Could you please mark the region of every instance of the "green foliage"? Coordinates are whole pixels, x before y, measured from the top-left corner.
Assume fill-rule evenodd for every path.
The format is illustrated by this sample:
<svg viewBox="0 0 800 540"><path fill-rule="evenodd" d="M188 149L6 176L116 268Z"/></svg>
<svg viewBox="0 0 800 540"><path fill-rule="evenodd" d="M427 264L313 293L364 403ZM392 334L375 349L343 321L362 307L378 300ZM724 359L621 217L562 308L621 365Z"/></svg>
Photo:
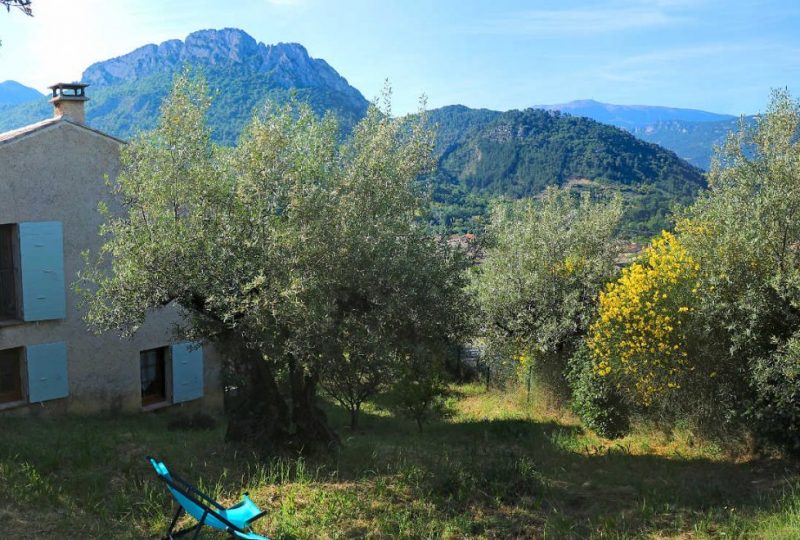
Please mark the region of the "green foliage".
<svg viewBox="0 0 800 540"><path fill-rule="evenodd" d="M471 192L461 184L445 182L437 183L433 182L431 186L432 190L431 194L432 204L429 220L431 224L439 230L443 230L451 234L480 233L484 230L486 217L488 213L489 201L487 197Z"/></svg>
<svg viewBox="0 0 800 540"><path fill-rule="evenodd" d="M769 357L756 360L752 367L752 381L753 389L757 397L752 414L753 425L757 432L766 439L785 448L796 455L800 455L800 330Z"/></svg>
<svg viewBox="0 0 800 540"><path fill-rule="evenodd" d="M717 375L713 391L708 393L709 407L725 420L743 422L759 433L762 420L769 418L770 434L781 432L774 425L781 416L774 414L792 390L773 386L772 379L793 356L789 342L800 326L800 223L796 218L800 209L800 147L796 139L800 122L800 105L784 90L773 94L767 113L757 120L755 128L743 123L740 132L730 137L715 158L709 177L711 190L699 199L685 214L678 227L682 240L701 267L697 310L701 321L703 365ZM787 412L780 442L785 443L793 432L791 407Z"/></svg>
<svg viewBox="0 0 800 540"><path fill-rule="evenodd" d="M613 439L625 436L630 431L630 411L623 397L609 378L598 375L595 369L594 359L586 344L581 344L569 361L567 376L572 393L572 409L580 418L582 423L603 437Z"/></svg>
<svg viewBox="0 0 800 540"><path fill-rule="evenodd" d="M614 274L617 244L613 238L622 213L621 202L618 198L607 202L594 200L586 193L577 200L569 190L548 189L540 199L495 204L487 233L487 247L484 261L476 270L474 282L490 348L532 360L538 380L558 394L566 389L563 377L566 362L588 329L599 291L605 282Z"/></svg>
<svg viewBox="0 0 800 540"><path fill-rule="evenodd" d="M393 390L395 406L400 413L415 421L420 432L423 428L423 424L434 418L443 418L449 413L446 399L450 394L448 386L448 379L444 364L443 357L440 351L426 350L418 351L414 356L409 355L400 365L399 376Z"/></svg>

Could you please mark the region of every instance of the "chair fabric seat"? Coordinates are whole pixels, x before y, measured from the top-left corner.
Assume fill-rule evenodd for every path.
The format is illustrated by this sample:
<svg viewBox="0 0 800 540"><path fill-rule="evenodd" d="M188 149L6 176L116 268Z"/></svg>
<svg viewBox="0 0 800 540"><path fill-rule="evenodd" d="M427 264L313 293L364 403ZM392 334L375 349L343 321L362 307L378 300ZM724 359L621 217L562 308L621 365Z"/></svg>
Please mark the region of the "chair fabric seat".
<svg viewBox="0 0 800 540"><path fill-rule="evenodd" d="M166 483L169 491L180 506L179 512L175 517L168 533L168 538L172 538L172 529L180 514L180 508L197 520L201 524L227 532L233 537L245 540L269 540L268 538L257 534L249 530L251 521L265 514L250 498L245 492L240 502L226 509L181 479L172 476L164 463L149 457L147 458L158 474ZM197 494L211 502L211 506L201 500ZM183 487L178 487L176 480L183 483ZM189 490L194 490L193 496L187 490L186 485Z"/></svg>
<svg viewBox="0 0 800 540"><path fill-rule="evenodd" d="M223 516L238 527L244 529L248 527L248 522L254 517L262 512L262 511L246 494L242 496L242 501L222 512L220 512Z"/></svg>

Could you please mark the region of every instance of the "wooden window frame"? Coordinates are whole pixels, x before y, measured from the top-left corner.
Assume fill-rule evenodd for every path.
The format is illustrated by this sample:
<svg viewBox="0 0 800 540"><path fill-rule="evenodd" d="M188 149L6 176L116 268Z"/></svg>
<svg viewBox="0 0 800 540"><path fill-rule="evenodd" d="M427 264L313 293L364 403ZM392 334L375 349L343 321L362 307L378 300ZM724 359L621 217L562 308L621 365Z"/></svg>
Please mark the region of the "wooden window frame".
<svg viewBox="0 0 800 540"><path fill-rule="evenodd" d="M26 402L26 379L25 360L25 351L24 347L16 347L7 349L0 350L0 362L5 361L7 357L16 356L16 387L10 391L0 393L0 407Z"/></svg>
<svg viewBox="0 0 800 540"><path fill-rule="evenodd" d="M171 404L171 372L170 368L171 364L171 350L169 346L163 346L140 351L139 356L140 392L141 401L143 409L157 408ZM157 394L145 394L141 387L143 382L142 378L143 374L143 362L145 359L145 355L153 352L160 353L160 363L159 367L162 375L163 393Z"/></svg>
<svg viewBox="0 0 800 540"><path fill-rule="evenodd" d="M22 309L22 289L20 265L19 230L17 224L12 223L10 224L0 224L0 236L7 234L10 240L9 252L5 253L0 253L0 259L7 257L11 261L10 266L11 280L13 284L10 288L10 293L13 297L14 308L12 313L4 313L0 309L0 325L10 323L21 322L23 318ZM0 241L0 250L2 250L2 244ZM0 287L4 286L0 283Z"/></svg>

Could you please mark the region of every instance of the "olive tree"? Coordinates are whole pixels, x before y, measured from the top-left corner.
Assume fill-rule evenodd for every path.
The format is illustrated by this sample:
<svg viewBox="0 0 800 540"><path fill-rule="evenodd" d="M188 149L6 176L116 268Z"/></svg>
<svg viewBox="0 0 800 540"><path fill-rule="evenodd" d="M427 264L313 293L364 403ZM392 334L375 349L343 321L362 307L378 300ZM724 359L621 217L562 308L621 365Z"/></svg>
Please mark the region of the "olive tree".
<svg viewBox="0 0 800 540"><path fill-rule="evenodd" d="M797 138L800 125L800 103L786 91L774 91L765 114L759 116L753 126L743 122L738 132L731 134L715 156L709 176L709 191L684 213L677 226L683 244L699 265L699 286L694 307L698 313L702 368L693 382L695 394L706 396L705 405L712 420L734 422L745 420L757 431L767 430L773 440L783 432L788 444L800 450L800 437L792 425L800 410L800 380L797 376L796 343L800 330L800 207L800 145Z"/></svg>
<svg viewBox="0 0 800 540"><path fill-rule="evenodd" d="M77 287L87 295L87 320L99 331L115 328L134 333L149 309L170 304L179 306L187 323L177 331L188 337L216 343L227 354L226 373L243 391L240 407L230 417L228 435L234 439L255 439L265 445L326 445L338 440L316 401L321 381L339 382L347 372L346 356L361 358L358 365L391 361L426 343L434 344L458 333L462 262L423 230L416 217L424 202L415 190L418 176L430 167L431 137L423 125L402 123L373 106L348 140L342 143L335 120L317 118L307 106L296 104L266 108L252 120L234 149L213 146L204 118L209 102L203 83L182 74L164 104L158 127L122 149L122 170L111 186L121 213L106 210L101 253L89 257Z"/></svg>
<svg viewBox="0 0 800 540"><path fill-rule="evenodd" d="M381 112L374 107L356 128L351 141L344 146L341 178L336 184L333 205L319 222L327 239L312 268L323 279L324 299L330 303L323 316L328 326L323 329L331 354L321 365L321 384L326 391L349 410L353 429L357 426L362 402L390 386L405 372L401 366L420 355L428 355L466 333L470 305L464 293L467 259L461 252L432 236L419 218L426 203L417 177L432 168L433 136L418 119L394 122L386 113L389 109L388 94ZM320 329L318 320L310 321L310 328ZM440 355L434 355L437 361L443 361Z"/></svg>
<svg viewBox="0 0 800 540"><path fill-rule="evenodd" d="M486 334L491 346L516 359L529 376L533 373L556 397L563 397L566 390L564 375L566 363L587 331L601 287L614 273L618 246L614 237L622 212L622 204L619 198L606 201L593 199L588 192L579 197L566 189L549 188L538 199L495 203L487 230L488 242L485 259L477 272L474 284L486 329Z"/></svg>

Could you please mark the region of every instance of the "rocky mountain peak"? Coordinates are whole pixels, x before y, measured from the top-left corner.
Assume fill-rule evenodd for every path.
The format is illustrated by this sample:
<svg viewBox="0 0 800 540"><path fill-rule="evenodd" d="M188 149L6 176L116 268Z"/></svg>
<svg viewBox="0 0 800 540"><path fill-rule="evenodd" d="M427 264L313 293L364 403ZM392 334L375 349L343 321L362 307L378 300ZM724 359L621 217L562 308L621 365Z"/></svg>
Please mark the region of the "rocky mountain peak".
<svg viewBox="0 0 800 540"><path fill-rule="evenodd" d="M304 46L296 43L281 43L269 45L259 42L241 29L225 28L218 30L210 29L197 31L190 34L183 40L169 40L158 45L152 44L141 47L125 55L93 64L84 72L81 80L98 88L140 79L159 72L175 72L184 64L218 68L231 68L268 74L273 84L278 87L289 88L326 88L346 95L352 104L365 108L366 101L360 93L323 60L311 58Z"/></svg>
<svg viewBox="0 0 800 540"><path fill-rule="evenodd" d="M256 40L242 30L231 28L226 28L219 30L202 30L191 33L187 36L179 53L184 60L200 60L212 64L237 63L242 64L247 63L250 59L258 54L259 45Z"/></svg>

